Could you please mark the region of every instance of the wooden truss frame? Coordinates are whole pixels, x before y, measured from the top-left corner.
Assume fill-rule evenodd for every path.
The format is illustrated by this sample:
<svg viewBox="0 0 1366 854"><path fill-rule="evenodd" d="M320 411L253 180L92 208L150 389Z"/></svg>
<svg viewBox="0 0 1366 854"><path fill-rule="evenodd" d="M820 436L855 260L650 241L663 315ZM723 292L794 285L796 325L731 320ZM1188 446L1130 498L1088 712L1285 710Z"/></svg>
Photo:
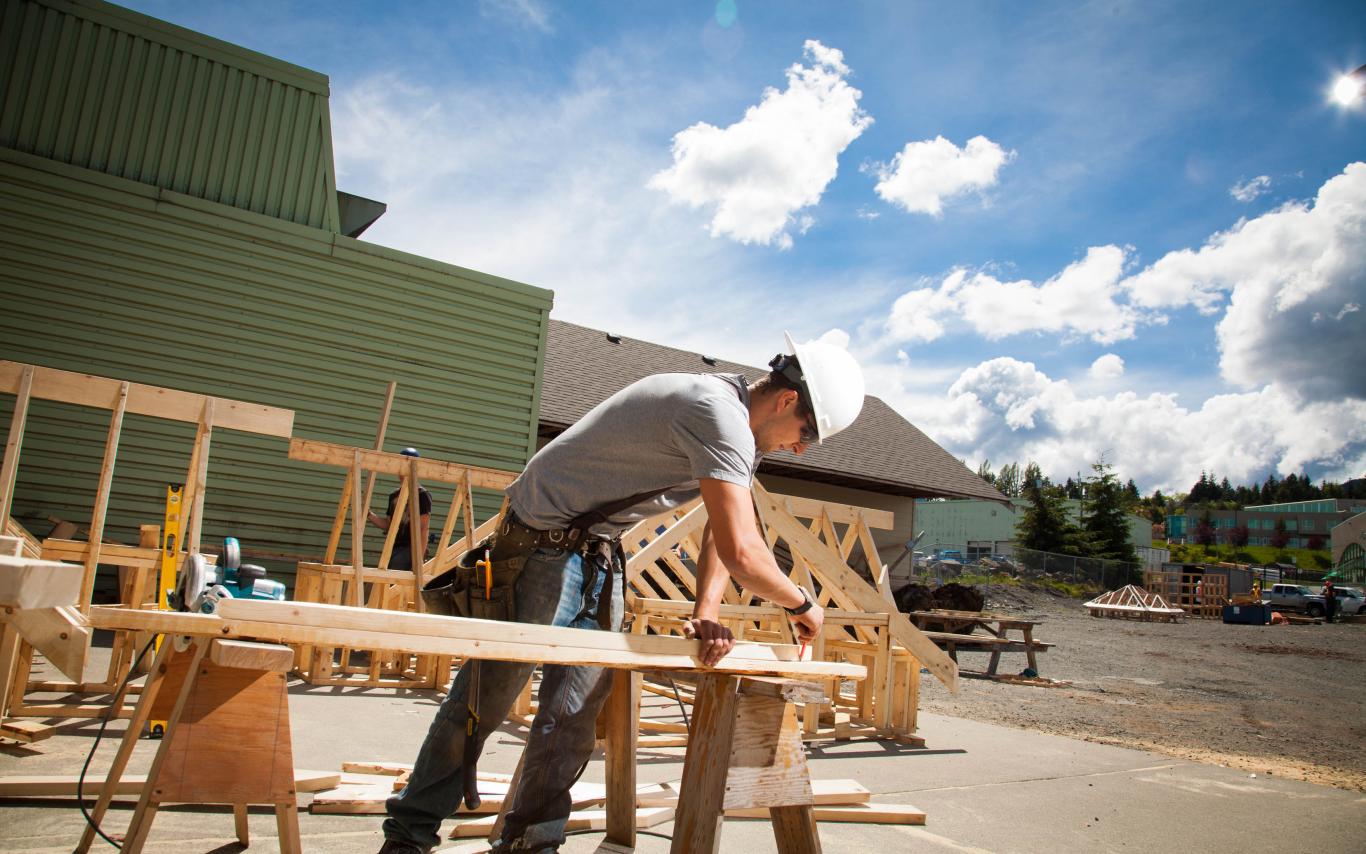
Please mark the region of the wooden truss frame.
<svg viewBox="0 0 1366 854"><path fill-rule="evenodd" d="M140 605L155 586L149 587L148 575L155 577L161 553L155 537L145 537L138 548L102 542L124 416L136 414L197 425L186 475L181 511L186 522L176 561L199 549L212 432L216 427L287 439L292 433L294 414L292 410L27 364L0 360L0 391L16 395L0 478L0 517L7 531L23 528L10 514L29 407L34 398L111 411L110 421L93 505L88 541L48 540L41 545L42 558L80 561L83 567L81 594L74 606L83 614L89 614L98 564L114 564L129 568L120 592L124 604ZM93 683L84 681L84 654L66 656L62 670L70 681L30 682L31 648L24 644L0 664L8 678L7 689L0 698L0 712L17 717L91 717L107 714L108 706L68 702L25 705L24 694L31 691L58 692L77 694L108 694L117 689L118 677L131 661L133 643L127 633L118 633L105 680Z"/></svg>
<svg viewBox="0 0 1366 854"><path fill-rule="evenodd" d="M924 666L952 691L956 690L957 664L898 611L871 530L892 528L892 513L771 493L755 482L753 491L760 524L771 549L784 544L792 560L790 578L815 592L818 602L827 609L824 632L812 643L812 659L856 662L865 672L850 700L838 680L829 680L826 691L832 708L813 703L800 707L804 739L863 737L915 740L920 670ZM633 633L681 634L682 621L691 615L696 579L691 556L699 554L707 518L705 506L698 500L671 513L642 522L622 537L627 551L627 608L635 617ZM725 592L720 616L738 638L791 643L793 630L784 612L732 584ZM645 730L667 733L656 740L659 744L679 743L679 725L645 723ZM869 584L850 566L857 549L872 570L874 582Z"/></svg>
<svg viewBox="0 0 1366 854"><path fill-rule="evenodd" d="M516 473L428 458L419 458L312 440L291 439L289 454L292 459L347 469L323 561L298 563L295 594L296 601L371 608L390 612L423 611L421 588L426 582L453 567L470 542L469 532L473 530L476 540L489 534L497 524L497 516L476 527L473 517L473 488L501 491L516 478ZM300 647L297 663L298 674L311 684L374 687L441 688L449 677L451 658L416 654L410 650L399 651L369 650L369 661L363 666L351 666L352 649L320 645ZM400 478L394 510L407 512L411 555L423 554L426 543L421 543L419 493L422 481L450 484L455 488L434 556L413 571L388 569L399 525L390 524L375 566L367 565L365 546L366 518L377 474ZM340 564L337 555L349 522L349 561ZM361 489L365 471L370 473L368 489ZM461 537L455 538L456 520L462 520Z"/></svg>
<svg viewBox="0 0 1366 854"><path fill-rule="evenodd" d="M1103 594L1084 604L1092 616L1099 617L1122 618L1149 621L1160 621L1177 622L1186 617L1184 609L1171 607L1160 594L1150 592L1136 585L1128 585L1120 589Z"/></svg>

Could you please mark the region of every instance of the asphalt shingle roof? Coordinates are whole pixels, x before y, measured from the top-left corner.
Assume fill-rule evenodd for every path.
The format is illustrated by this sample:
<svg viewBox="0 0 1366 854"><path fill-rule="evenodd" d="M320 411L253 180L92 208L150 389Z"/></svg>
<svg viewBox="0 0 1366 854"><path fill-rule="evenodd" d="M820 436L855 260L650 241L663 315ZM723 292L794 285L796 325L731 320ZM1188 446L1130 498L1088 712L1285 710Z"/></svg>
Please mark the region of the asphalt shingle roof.
<svg viewBox="0 0 1366 854"><path fill-rule="evenodd" d="M920 497L963 497L1005 501L1002 495L877 397L868 396L857 421L827 444L813 446L800 456L786 452L767 455L761 465L761 472L897 495ZM541 435L549 437L563 431L608 396L642 377L665 372L740 373L752 381L766 373L766 369L719 360L704 361L704 355L621 336L614 343L606 332L551 319L549 325L540 411Z"/></svg>

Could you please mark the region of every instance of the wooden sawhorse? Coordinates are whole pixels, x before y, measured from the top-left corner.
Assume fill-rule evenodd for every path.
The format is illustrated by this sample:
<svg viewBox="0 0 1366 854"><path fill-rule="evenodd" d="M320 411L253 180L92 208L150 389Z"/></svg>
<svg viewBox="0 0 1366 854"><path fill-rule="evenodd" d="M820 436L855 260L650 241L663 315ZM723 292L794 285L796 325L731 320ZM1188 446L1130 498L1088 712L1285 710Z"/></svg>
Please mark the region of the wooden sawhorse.
<svg viewBox="0 0 1366 854"><path fill-rule="evenodd" d="M780 854L818 854L821 848L813 811L813 792L794 703L820 703L824 694L818 684L787 679L704 673L698 680L680 793L674 821L672 854L713 854L720 850L720 831L726 810L768 809ZM607 841L630 847L635 845L636 819L635 750L641 673L618 670L606 711L607 795Z"/></svg>
<svg viewBox="0 0 1366 854"><path fill-rule="evenodd" d="M272 804L276 811L281 854L301 854L285 675L292 665L293 651L287 646L202 637L190 638L180 650L175 647L184 640L167 635L163 642L92 814L95 824L101 821L147 720L166 720L166 729L122 845L122 851L138 854L145 843L158 807L164 803L232 804L237 840L248 845L247 805ZM88 825L75 851L85 854L95 839L95 830Z"/></svg>

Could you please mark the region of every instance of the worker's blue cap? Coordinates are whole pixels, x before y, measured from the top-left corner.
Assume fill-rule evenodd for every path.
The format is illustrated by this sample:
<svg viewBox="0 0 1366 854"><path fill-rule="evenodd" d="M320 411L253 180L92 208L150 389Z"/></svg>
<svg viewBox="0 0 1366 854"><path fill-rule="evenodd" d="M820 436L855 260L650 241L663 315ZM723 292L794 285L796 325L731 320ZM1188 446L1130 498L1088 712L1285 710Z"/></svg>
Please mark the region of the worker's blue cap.
<svg viewBox="0 0 1366 854"><path fill-rule="evenodd" d="M400 454L412 457L420 457L420 453L415 447L406 447L400 451Z"/></svg>

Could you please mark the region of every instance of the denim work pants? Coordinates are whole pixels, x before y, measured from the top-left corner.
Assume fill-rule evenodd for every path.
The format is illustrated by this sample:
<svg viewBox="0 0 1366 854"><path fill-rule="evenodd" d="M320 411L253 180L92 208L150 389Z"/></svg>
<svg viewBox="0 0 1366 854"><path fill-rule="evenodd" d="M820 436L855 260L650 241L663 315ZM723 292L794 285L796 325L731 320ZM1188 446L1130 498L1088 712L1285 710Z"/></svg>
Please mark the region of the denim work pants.
<svg viewBox="0 0 1366 854"><path fill-rule="evenodd" d="M528 850L552 849L564 841L564 828L572 806L569 791L594 749L596 720L613 681L605 668L544 664L538 698L539 706L527 743L522 776L504 825L504 845L517 840ZM383 826L385 838L431 847L438 845L440 823L455 812L464 796L461 769L467 717L466 703L471 667L480 667L479 750L490 733L501 725L535 666L524 662L470 661L461 667L426 736L406 787L386 802L388 817ZM541 548L531 554L516 583L518 622L589 629L597 629L597 600L606 576L575 552ZM623 616L623 567L613 559L610 613L612 630L620 630Z"/></svg>

